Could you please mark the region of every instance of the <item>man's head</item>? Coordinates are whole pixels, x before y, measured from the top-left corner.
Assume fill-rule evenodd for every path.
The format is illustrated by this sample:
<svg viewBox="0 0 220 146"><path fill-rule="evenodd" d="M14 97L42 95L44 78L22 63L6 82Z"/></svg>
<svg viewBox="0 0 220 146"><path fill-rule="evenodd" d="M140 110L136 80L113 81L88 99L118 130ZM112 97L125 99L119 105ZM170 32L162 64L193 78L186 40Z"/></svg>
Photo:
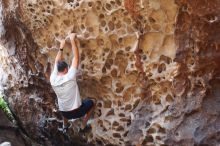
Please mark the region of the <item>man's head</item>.
<svg viewBox="0 0 220 146"><path fill-rule="evenodd" d="M59 73L61 73L66 74L68 71L68 64L64 61L58 61L57 68Z"/></svg>

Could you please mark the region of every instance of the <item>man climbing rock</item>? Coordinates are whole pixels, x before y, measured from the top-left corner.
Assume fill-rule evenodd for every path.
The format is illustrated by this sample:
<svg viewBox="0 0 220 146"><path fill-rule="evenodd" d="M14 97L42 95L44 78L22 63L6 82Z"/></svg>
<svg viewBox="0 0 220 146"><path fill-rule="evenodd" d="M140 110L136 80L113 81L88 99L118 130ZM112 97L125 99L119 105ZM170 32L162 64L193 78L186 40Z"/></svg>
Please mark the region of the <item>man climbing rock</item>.
<svg viewBox="0 0 220 146"><path fill-rule="evenodd" d="M66 131L70 125L68 122L69 119L76 119L82 117L83 117L83 124L85 128L87 122L90 117L95 105L94 101L90 99L88 99L81 101L80 95L78 87L76 80L76 75L79 63L79 53L78 48L75 42L76 35L77 34L73 33L69 35L70 40L72 49L74 56L70 67L68 67L68 65L63 59L63 51L65 44L65 39L61 40L60 43L60 47L57 55L55 59L54 69L50 77L50 81L52 86L57 96L58 100L59 111L60 110L63 116L63 130Z"/></svg>

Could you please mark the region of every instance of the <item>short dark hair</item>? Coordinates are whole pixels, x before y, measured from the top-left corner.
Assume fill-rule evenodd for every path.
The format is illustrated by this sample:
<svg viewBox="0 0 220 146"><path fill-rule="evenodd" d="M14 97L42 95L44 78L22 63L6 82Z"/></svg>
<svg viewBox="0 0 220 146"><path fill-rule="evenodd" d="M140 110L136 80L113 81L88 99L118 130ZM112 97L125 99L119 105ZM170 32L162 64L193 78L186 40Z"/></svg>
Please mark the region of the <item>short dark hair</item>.
<svg viewBox="0 0 220 146"><path fill-rule="evenodd" d="M57 66L58 72L63 72L67 67L68 69L68 64L64 61L58 61Z"/></svg>

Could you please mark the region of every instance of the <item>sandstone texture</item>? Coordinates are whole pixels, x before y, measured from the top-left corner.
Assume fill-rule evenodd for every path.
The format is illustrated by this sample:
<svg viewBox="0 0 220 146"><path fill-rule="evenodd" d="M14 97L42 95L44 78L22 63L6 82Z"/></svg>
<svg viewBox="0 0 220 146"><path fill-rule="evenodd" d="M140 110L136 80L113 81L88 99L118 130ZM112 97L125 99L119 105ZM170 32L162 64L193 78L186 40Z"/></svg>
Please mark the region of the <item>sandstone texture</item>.
<svg viewBox="0 0 220 146"><path fill-rule="evenodd" d="M119 146L192 146L197 145L220 146L220 84L219 80L220 54L220 0L214 0L89 0L0 0L0 91L3 91L6 98L26 134L35 141L46 146L74 145L79 146L83 145L100 146L108 145ZM80 51L80 65L78 75L78 82L82 98L91 97L97 99L97 104L91 130L84 133L78 133L80 121L72 121L72 126L66 135L59 130L62 126L62 117L58 110L56 96L49 83L49 77L53 67L55 57L58 50L58 44L57 39L65 37L72 32L78 33L77 44ZM68 42L64 50L65 59L70 62L73 56Z"/></svg>

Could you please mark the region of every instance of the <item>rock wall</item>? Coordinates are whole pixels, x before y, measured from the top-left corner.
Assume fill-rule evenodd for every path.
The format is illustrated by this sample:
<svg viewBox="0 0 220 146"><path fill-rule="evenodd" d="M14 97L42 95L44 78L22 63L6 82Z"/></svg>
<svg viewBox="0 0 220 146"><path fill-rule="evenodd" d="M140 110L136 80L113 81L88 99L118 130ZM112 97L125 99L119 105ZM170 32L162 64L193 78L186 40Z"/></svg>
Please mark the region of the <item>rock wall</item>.
<svg viewBox="0 0 220 146"><path fill-rule="evenodd" d="M175 77L174 82L173 92L176 98L176 99L171 109L174 111L174 115L182 118L179 123L172 132L174 136L169 140L168 144L173 145L215 145L219 145L220 141L219 140L220 133L219 132L220 125L219 120L220 120L219 111L219 95L218 91L219 85L219 49L218 51L220 36L220 31L219 27L220 23L219 18L219 9L220 1L204 1L206 0L196 1L183 0L177 2L180 8L176 23L176 29L175 33L176 43L178 46L175 60L181 65L180 69L181 73Z"/></svg>
<svg viewBox="0 0 220 146"><path fill-rule="evenodd" d="M219 54L219 10L220 2L216 0L210 1L203 0L197 1L181 0L71 0L0 0L0 44L0 72L0 89L3 90L13 110L16 114L22 126L31 138L44 145L141 145L145 146L156 145L160 146L165 145L212 145L216 146L220 144L219 138L220 134L219 96L218 89L220 85L218 80ZM92 123L92 130L86 133L78 133L80 122L76 120L68 133L64 135L58 130L62 124L62 117L57 110L56 97L49 84L49 76L53 67L53 63L58 47L57 39L64 37L71 32L75 32L79 35L77 42L80 52L80 65L78 81L82 98L91 97L98 99L95 117ZM64 49L65 59L70 63L72 56L70 47L68 43Z"/></svg>
<svg viewBox="0 0 220 146"><path fill-rule="evenodd" d="M20 146L24 146L26 143L23 136L22 135L18 129L19 128L15 126L12 122L8 120L6 116L2 110L0 110L0 119L1 117L0 126L0 130L1 128L0 135L0 145L2 145L7 142L11 144L12 145Z"/></svg>

